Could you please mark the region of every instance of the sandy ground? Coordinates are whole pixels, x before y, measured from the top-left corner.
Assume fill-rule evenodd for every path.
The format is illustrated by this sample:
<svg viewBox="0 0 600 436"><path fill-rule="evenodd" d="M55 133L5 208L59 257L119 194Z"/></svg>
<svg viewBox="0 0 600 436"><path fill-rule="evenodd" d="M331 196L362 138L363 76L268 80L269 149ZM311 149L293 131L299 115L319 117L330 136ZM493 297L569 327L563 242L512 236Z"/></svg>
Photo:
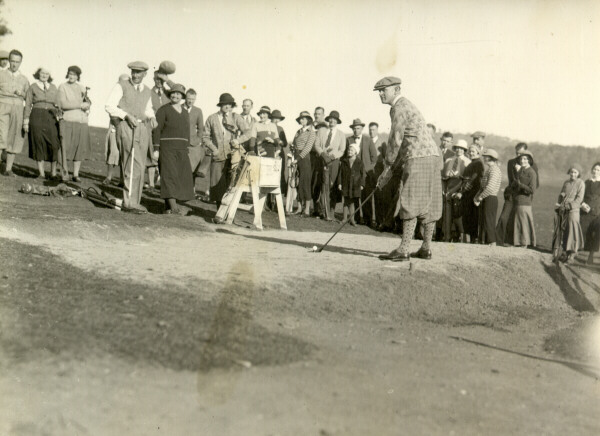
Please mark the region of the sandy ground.
<svg viewBox="0 0 600 436"><path fill-rule="evenodd" d="M290 222L291 231L245 229L248 215L232 227L207 224L208 206L191 217L137 216L96 208L81 199L61 200L37 197L25 204L14 192L17 180L0 185L0 435L415 435L562 434L595 435L600 432L600 326L595 313L600 304L599 267L553 265L547 253L522 249L434 243L434 259L397 263L381 262L376 256L395 247L400 239L359 229L357 233L341 233L323 253L311 253L308 248L325 242L335 226L322 223L321 231L303 228L300 220Z"/></svg>

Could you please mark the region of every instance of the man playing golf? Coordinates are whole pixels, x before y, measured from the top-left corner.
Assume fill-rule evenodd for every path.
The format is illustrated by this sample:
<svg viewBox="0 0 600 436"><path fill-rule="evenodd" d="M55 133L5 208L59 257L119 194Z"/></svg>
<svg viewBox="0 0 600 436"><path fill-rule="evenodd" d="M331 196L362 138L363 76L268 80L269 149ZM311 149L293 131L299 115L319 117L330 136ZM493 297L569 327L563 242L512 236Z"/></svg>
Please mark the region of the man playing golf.
<svg viewBox="0 0 600 436"><path fill-rule="evenodd" d="M127 64L132 73L129 80L119 82L113 89L106 104L105 108L108 113L117 123L116 134L117 143L120 153L125 185L123 203L126 208L132 212L141 213L148 212L140 203L142 194L150 133L157 125L152 105L150 89L142 83L148 69L148 65L140 60Z"/></svg>
<svg viewBox="0 0 600 436"><path fill-rule="evenodd" d="M442 165L440 150L433 138L422 115L413 103L400 95L401 81L398 77L385 77L375 84L374 91L378 91L382 103L390 105L391 127L384 163L384 170L378 180L377 187L382 188L392 178L399 178L399 196L395 211L403 221L403 236L400 246L388 254L379 256L382 260L409 261L411 256L426 259L431 259L430 245L437 221L442 215L442 189L440 173ZM409 254L410 243L413 238L417 222L424 225L423 244L416 253Z"/></svg>

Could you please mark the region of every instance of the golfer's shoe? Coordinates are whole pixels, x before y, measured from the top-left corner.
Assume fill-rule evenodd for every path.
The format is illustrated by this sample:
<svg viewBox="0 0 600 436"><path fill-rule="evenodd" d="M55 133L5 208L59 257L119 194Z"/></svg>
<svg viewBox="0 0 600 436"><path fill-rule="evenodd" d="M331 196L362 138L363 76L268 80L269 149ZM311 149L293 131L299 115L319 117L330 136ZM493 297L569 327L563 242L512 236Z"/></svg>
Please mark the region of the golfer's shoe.
<svg viewBox="0 0 600 436"><path fill-rule="evenodd" d="M422 248L417 251L418 252L412 253L410 255L411 257L415 257L417 258L429 260L432 258L432 254L431 250Z"/></svg>
<svg viewBox="0 0 600 436"><path fill-rule="evenodd" d="M383 260L400 261L406 261L410 260L410 255L406 253L403 253L396 249L387 254L379 255L379 259Z"/></svg>

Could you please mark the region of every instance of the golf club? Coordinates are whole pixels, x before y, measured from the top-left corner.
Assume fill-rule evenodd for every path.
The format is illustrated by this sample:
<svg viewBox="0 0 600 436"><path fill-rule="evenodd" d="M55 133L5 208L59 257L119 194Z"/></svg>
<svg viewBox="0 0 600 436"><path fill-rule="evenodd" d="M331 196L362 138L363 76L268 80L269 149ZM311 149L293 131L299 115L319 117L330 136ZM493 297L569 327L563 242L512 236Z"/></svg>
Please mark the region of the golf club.
<svg viewBox="0 0 600 436"><path fill-rule="evenodd" d="M319 253L323 251L323 250L330 242L344 227L350 220L351 219L349 219L341 225L339 229L332 235L326 243L319 248L315 250L315 245L311 251L314 252ZM355 210L354 214L359 211L361 207L372 198L378 188L375 188L359 206L360 207Z"/></svg>

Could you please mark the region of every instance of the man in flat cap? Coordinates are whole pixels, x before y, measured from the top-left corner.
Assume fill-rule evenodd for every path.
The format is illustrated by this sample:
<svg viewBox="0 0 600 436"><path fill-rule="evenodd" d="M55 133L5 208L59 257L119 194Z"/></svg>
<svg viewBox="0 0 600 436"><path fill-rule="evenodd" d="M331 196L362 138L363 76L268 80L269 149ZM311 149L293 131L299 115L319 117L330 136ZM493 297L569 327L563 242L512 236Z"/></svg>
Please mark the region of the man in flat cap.
<svg viewBox="0 0 600 436"><path fill-rule="evenodd" d="M250 140L250 128L241 115L231 112L237 104L230 93L221 94L218 104L219 111L209 116L206 120L203 135L203 144L210 150L212 157L210 171L210 193L211 201L215 201L218 209L231 180L232 172L237 164L236 159L244 152L242 144ZM217 223L222 222L217 219Z"/></svg>
<svg viewBox="0 0 600 436"><path fill-rule="evenodd" d="M426 259L431 259L430 245L437 221L442 215L442 189L440 173L442 165L441 153L432 136L423 117L414 104L401 95L401 80L396 77L385 77L375 84L374 90L378 92L382 103L390 105L391 127L384 165L384 170L378 181L378 186L383 187L392 178L399 178L398 198L396 213L403 221L403 236L400 246L388 254L380 256L381 260L408 261L411 256ZM424 226L422 247L415 253L408 254L418 221Z"/></svg>
<svg viewBox="0 0 600 436"><path fill-rule="evenodd" d="M480 131L476 131L471 135L472 139L472 143L477 146L480 152L480 155L482 152L484 147L485 137L486 136L484 132Z"/></svg>
<svg viewBox="0 0 600 436"><path fill-rule="evenodd" d="M0 71L8 69L9 65L9 59L8 61L9 56L9 52L8 52L4 50L0 50Z"/></svg>
<svg viewBox="0 0 600 436"><path fill-rule="evenodd" d="M141 213L148 212L140 203L142 194L148 149L151 132L157 125L152 105L151 92L150 88L145 86L142 82L147 73L148 65L140 60L127 64L132 73L130 79L120 81L112 90L106 103L105 109L117 125L116 132L117 145L119 149L124 177L124 194L123 203L125 207L132 212Z"/></svg>

